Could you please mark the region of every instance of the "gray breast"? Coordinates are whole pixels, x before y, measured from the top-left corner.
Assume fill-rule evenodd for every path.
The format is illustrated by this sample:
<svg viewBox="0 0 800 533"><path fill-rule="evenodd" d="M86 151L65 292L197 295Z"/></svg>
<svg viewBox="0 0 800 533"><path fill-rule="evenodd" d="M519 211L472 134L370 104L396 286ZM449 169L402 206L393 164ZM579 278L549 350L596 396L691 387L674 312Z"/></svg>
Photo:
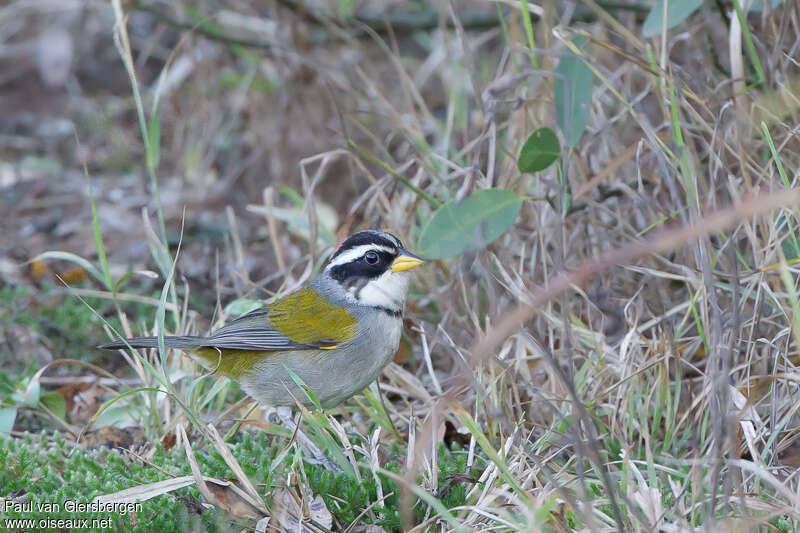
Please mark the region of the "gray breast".
<svg viewBox="0 0 800 533"><path fill-rule="evenodd" d="M358 332L352 340L333 350L309 350L278 353L263 359L246 378L240 380L245 391L261 403L275 406L295 404L293 396L306 405L311 405L306 393L295 384L286 371L287 366L315 393L324 407L332 407L362 390L378 377L383 369L393 357L398 347L402 328L402 318L378 309L364 307L351 311L359 324Z"/></svg>

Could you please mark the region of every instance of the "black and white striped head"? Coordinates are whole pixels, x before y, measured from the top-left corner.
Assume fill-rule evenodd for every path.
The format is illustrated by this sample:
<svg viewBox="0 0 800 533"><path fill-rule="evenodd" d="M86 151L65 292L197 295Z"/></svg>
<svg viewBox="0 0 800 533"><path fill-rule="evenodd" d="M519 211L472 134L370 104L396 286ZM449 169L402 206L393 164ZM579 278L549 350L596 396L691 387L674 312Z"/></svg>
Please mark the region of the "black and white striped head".
<svg viewBox="0 0 800 533"><path fill-rule="evenodd" d="M422 259L407 251L400 240L392 234L374 230L366 230L354 234L347 238L331 257L324 273L341 285L348 297L360 304L384 309L393 313L401 313L407 291L409 270L423 263Z"/></svg>

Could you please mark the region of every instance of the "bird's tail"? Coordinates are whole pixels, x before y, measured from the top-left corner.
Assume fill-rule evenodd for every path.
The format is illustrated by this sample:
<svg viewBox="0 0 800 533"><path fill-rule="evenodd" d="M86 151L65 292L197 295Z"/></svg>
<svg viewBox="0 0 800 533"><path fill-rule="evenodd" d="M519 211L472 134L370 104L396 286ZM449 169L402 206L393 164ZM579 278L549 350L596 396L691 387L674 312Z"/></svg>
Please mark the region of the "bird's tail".
<svg viewBox="0 0 800 533"><path fill-rule="evenodd" d="M151 348L158 347L158 338L153 335L148 337L136 337L123 340L118 340L97 346L98 348L105 349L123 349L129 346L133 348ZM196 336L164 336L164 345L168 348L174 348L184 350L190 350L199 346L203 338Z"/></svg>

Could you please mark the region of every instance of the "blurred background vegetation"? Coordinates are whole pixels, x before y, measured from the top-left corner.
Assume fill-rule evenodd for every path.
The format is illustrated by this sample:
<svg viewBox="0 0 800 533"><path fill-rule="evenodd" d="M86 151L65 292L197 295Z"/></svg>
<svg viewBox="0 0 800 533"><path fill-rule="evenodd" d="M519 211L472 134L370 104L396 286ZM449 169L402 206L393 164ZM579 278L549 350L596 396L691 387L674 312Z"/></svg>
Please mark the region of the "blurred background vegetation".
<svg viewBox="0 0 800 533"><path fill-rule="evenodd" d="M0 495L15 502L144 501L136 514L5 511L0 518L112 518L112 529L372 531L583 531L797 530L800 513L797 378L800 301L797 294L800 71L800 3L735 0L412 2L385 0L163 1L9 0L0 7ZM431 261L414 278L401 348L377 385L327 413L301 411L296 418L252 405L235 383L212 377L180 353L105 353L93 348L113 334L202 334L311 278L343 235L368 227L389 230Z"/></svg>

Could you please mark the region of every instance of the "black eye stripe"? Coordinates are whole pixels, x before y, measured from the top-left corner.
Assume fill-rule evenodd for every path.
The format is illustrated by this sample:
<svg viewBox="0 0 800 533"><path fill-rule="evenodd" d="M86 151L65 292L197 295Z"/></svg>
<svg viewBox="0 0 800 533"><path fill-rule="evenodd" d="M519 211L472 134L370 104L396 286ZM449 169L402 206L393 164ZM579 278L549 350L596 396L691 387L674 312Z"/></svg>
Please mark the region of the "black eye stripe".
<svg viewBox="0 0 800 533"><path fill-rule="evenodd" d="M375 265L382 265L384 264L388 266L393 261L396 256L396 253L394 253L382 250L372 250L378 256L379 260Z"/></svg>
<svg viewBox="0 0 800 533"><path fill-rule="evenodd" d="M396 256L396 254L381 250L369 250L360 257L356 258L352 261L344 264L335 266L330 269L330 274L333 279L345 283L352 283L355 278L368 279L374 279L380 276L390 268L392 262ZM366 259L366 254L373 253L377 255L378 261L374 263L369 263Z"/></svg>

